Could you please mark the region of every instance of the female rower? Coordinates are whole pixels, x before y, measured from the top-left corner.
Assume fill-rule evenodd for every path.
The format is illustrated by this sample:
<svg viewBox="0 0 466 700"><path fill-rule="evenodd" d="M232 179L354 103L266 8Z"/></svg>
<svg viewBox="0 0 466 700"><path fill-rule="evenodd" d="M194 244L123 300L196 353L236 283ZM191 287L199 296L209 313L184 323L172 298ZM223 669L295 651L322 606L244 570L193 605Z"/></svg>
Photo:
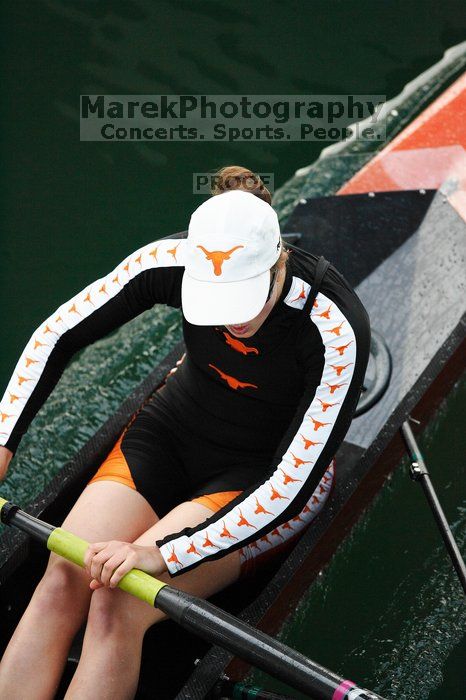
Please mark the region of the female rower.
<svg viewBox="0 0 466 700"><path fill-rule="evenodd" d="M131 568L139 568L198 596L208 597L250 572L266 558L275 555L313 519L327 499L335 473L332 460L347 431L360 394L369 353L370 332L366 310L343 277L323 260L282 242L277 216L265 185L247 169L234 166L220 170L214 195L192 213L187 238L163 239L135 251L105 277L93 283L63 305L36 329L20 358L1 403L0 468L2 477L28 426L56 384L72 355L158 303L182 309L186 352L164 383L132 418L66 518L62 527L91 542L84 571L52 554L46 570L8 646L0 668L0 697L53 698L59 683L72 640L83 623L87 622L80 662L67 692L66 698L132 698L136 693L144 633L165 615L114 587Z"/></svg>

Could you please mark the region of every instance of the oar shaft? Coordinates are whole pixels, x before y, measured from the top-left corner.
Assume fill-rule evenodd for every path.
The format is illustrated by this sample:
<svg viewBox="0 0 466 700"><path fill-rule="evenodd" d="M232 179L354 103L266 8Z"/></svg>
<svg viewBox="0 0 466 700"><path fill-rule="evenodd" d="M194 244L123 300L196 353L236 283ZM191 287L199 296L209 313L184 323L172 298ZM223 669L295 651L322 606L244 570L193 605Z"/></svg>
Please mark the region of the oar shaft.
<svg viewBox="0 0 466 700"><path fill-rule="evenodd" d="M327 700L353 698L360 700L384 700L378 695L359 688L351 681L343 679L290 648L206 601L197 598L166 584L139 570L133 568L118 584L120 588L153 606L157 607L182 626L207 640L224 648L280 680L305 693L316 700ZM51 551L82 567L89 543L60 528L55 528L27 514L0 498L0 511L2 523L18 527L45 544Z"/></svg>
<svg viewBox="0 0 466 700"><path fill-rule="evenodd" d="M420 482L432 511L452 562L464 591L466 594L466 565L456 542L454 538L430 477L426 464L408 421L405 421L400 428L410 456L411 462L411 472L413 479Z"/></svg>
<svg viewBox="0 0 466 700"><path fill-rule="evenodd" d="M342 683L342 679L299 653L206 601L196 599L168 585L157 596L156 605L186 629L198 634L208 641L221 647L237 655L257 667L297 689L310 694L317 699L328 700Z"/></svg>

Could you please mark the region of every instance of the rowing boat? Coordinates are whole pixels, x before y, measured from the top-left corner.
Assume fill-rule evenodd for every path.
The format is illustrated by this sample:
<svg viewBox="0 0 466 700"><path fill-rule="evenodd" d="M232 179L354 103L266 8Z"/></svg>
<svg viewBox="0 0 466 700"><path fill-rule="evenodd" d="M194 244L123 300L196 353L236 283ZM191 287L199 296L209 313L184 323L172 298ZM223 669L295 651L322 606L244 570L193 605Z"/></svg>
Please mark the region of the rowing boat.
<svg viewBox="0 0 466 700"><path fill-rule="evenodd" d="M457 77L466 60L464 46L429 77L429 90L421 90L422 80L403 97L403 120L386 117L392 141L375 155L359 144L348 144L348 152L328 151L312 168L299 172L276 198L286 216L287 243L329 258L355 288L368 309L380 340L375 345L363 399L365 411L355 419L337 456L337 481L331 500L288 555L248 582L227 589L213 598L213 602L273 635L383 484L404 450L397 431L410 413L425 424L461 372L465 322L461 254L466 229L465 128L458 116L466 111L466 76ZM221 649L212 648L167 620L154 628L146 636L138 697L171 698L206 698L222 674L240 680L248 669ZM178 343L129 397L26 509L54 525L60 522L135 410L158 388L185 350ZM4 648L47 562L42 549L16 530L3 531L0 542L0 569L2 628L0 642ZM80 654L79 635L71 651L63 685L69 680ZM395 136L396 127L404 122L421 103L427 108ZM392 373L387 386L387 347L391 355ZM436 100L427 105L434 93L440 93Z"/></svg>

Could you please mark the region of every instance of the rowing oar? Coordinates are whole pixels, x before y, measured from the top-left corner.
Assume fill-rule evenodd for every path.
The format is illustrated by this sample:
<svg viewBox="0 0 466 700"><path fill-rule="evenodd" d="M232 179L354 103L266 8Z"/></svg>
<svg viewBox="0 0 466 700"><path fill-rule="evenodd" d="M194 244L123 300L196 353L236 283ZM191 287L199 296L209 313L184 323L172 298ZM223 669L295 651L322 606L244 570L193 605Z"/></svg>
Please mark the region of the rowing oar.
<svg viewBox="0 0 466 700"><path fill-rule="evenodd" d="M448 523L434 488L423 457L410 426L408 421L405 421L400 428L411 459L410 474L411 478L415 481L419 481L421 484L434 516L447 549L464 591L466 594L466 566Z"/></svg>
<svg viewBox="0 0 466 700"><path fill-rule="evenodd" d="M118 587L152 606L157 607L182 626L210 642L220 646L280 680L318 700L343 700L347 699L370 700L384 700L380 696L358 687L351 681L343 679L297 652L260 631L255 629L208 602L197 598L154 578L141 570L133 569L122 578ZM17 506L0 497L0 515L2 523L16 527L47 546L49 550L82 567L89 543L61 528L52 526L24 512Z"/></svg>

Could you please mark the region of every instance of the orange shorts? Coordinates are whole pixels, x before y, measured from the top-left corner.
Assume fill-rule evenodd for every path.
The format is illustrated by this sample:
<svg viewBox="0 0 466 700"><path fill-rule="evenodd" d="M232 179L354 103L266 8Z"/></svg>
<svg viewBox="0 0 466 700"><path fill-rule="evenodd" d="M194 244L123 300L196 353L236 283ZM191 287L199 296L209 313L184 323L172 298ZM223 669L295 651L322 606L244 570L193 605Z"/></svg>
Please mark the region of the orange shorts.
<svg viewBox="0 0 466 700"><path fill-rule="evenodd" d="M88 483L90 484L98 481L109 480L118 482L128 486L134 490L137 490L126 460L121 450L122 434L107 457L102 464L96 473ZM219 510L241 493L241 491L226 491L218 493L214 493L193 498L192 501L201 503L210 509L215 512Z"/></svg>
<svg viewBox="0 0 466 700"><path fill-rule="evenodd" d="M240 549L241 567L240 577L243 578L254 573L264 564L279 554L286 554L302 534L304 530L322 509L332 489L334 482L334 461L329 466L318 486L301 513L264 536ZM112 480L137 490L129 468L121 449L121 442L123 438L123 433L92 479L88 482L89 484L104 480ZM239 495L243 491L224 491L194 497L191 502L199 502L215 513Z"/></svg>

